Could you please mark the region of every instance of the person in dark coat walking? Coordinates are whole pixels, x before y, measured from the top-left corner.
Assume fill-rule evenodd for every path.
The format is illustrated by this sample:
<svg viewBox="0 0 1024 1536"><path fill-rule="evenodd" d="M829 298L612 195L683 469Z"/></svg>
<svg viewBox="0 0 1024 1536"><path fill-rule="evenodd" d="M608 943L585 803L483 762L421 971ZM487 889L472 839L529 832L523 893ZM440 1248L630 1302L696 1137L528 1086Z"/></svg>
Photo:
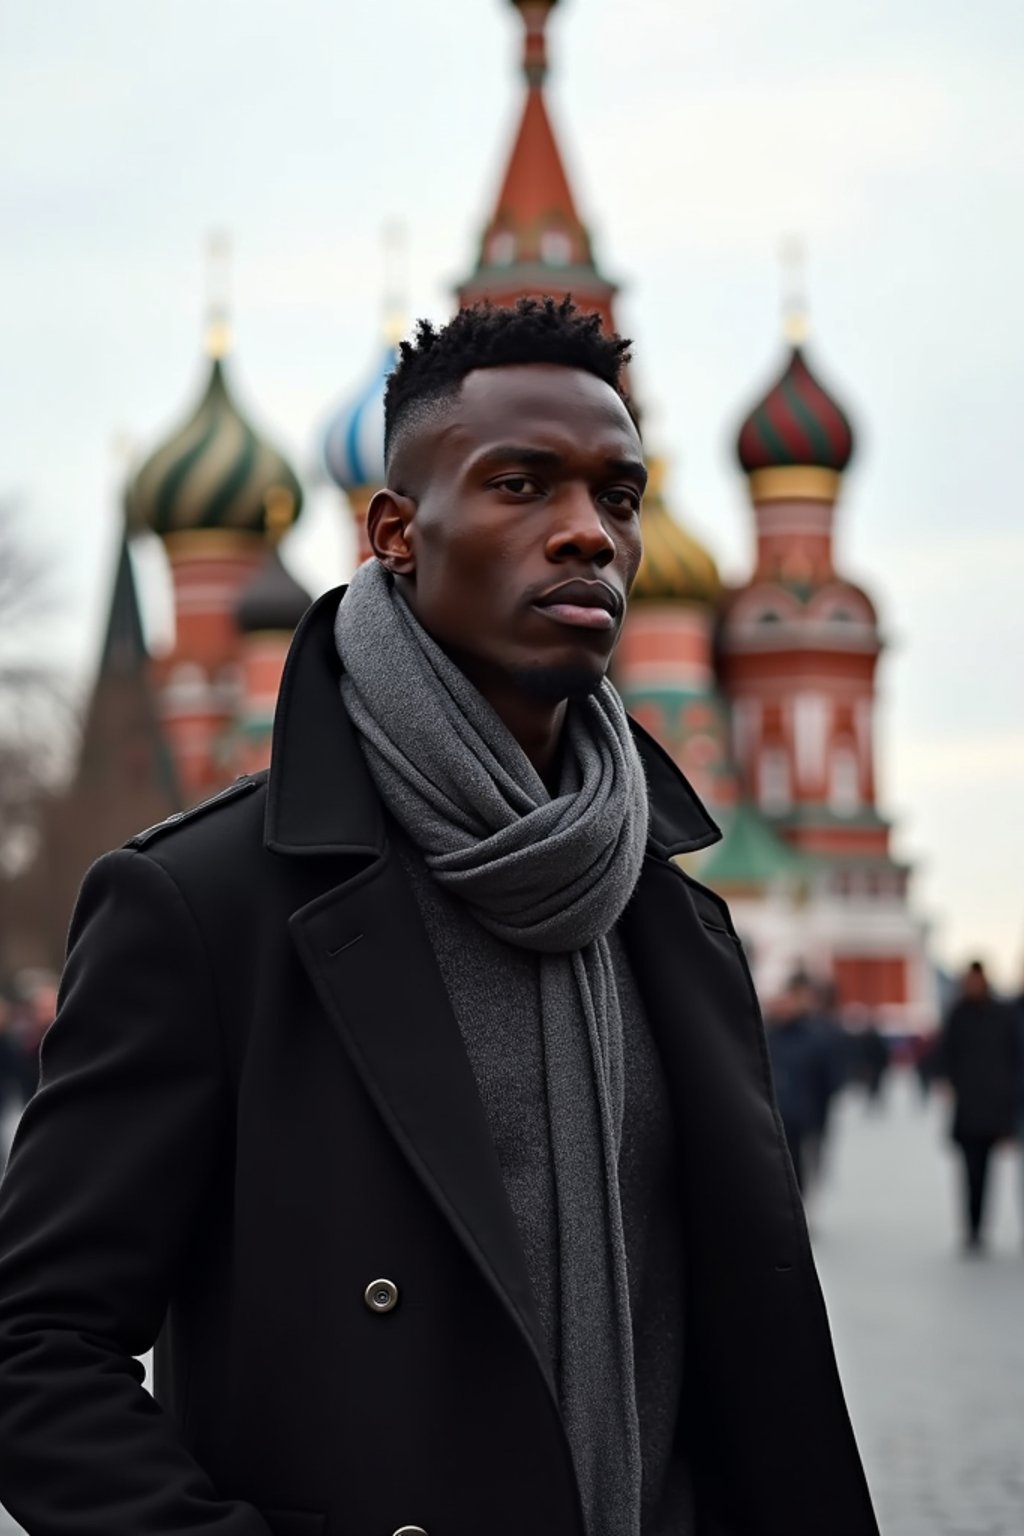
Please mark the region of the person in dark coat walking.
<svg viewBox="0 0 1024 1536"><path fill-rule="evenodd" d="M862 1075L869 1107L880 1110L883 1102L883 1090L890 1066L889 1048L885 1037L871 1018L862 1029L857 1041Z"/></svg>
<svg viewBox="0 0 1024 1536"><path fill-rule="evenodd" d="M76 910L57 1018L43 1043L41 1087L24 1115L0 1197L0 1498L27 1530L53 1536L472 1536L877 1536L770 1082L757 1002L726 905L673 862L719 834L672 761L628 719L605 676L641 553L642 446L622 389L626 346L569 303L472 310L404 345L386 400L387 480L367 516L374 559L308 611L289 653L276 713L271 769L130 840L89 872ZM134 1359L156 1340L153 1400Z"/></svg>
<svg viewBox="0 0 1024 1536"><path fill-rule="evenodd" d="M800 971L792 976L769 1010L767 1037L775 1094L797 1182L802 1192L807 1190L814 1155L813 1142L827 1118L827 1105L834 1088L833 1042L826 1033L815 1010L817 997L813 981Z"/></svg>
<svg viewBox="0 0 1024 1536"><path fill-rule="evenodd" d="M840 1019L837 989L832 982L818 982L813 988L814 1009L812 1023L817 1036L818 1050L812 1086L814 1102L812 1123L805 1144L805 1160L807 1181L813 1186L821 1182L825 1175L831 1113L834 1102L846 1084L849 1067L849 1042Z"/></svg>
<svg viewBox="0 0 1024 1536"><path fill-rule="evenodd" d="M987 1181L991 1154L997 1143L1014 1135L1020 1072L1016 1021L1009 1005L993 997L982 963L976 960L969 965L962 980L960 994L945 1021L939 1043L936 1074L948 1081L954 1098L951 1135L962 1155L964 1175L965 1246L969 1252L981 1252Z"/></svg>

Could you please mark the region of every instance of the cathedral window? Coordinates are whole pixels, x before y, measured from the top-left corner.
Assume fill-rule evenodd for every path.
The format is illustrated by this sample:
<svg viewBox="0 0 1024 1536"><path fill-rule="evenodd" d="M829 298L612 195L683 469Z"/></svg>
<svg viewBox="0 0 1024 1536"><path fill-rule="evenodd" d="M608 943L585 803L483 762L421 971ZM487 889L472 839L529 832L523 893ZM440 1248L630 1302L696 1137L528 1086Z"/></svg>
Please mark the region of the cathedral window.
<svg viewBox="0 0 1024 1536"><path fill-rule="evenodd" d="M858 760L855 751L850 746L838 746L832 753L829 783L829 804L832 811L838 816L850 816L857 812L861 804Z"/></svg>
<svg viewBox="0 0 1024 1536"><path fill-rule="evenodd" d="M512 264L516 257L516 238L513 232L506 230L499 230L492 234L488 243L488 259L495 266L507 266Z"/></svg>
<svg viewBox="0 0 1024 1536"><path fill-rule="evenodd" d="M545 263L560 266L568 265L572 258L572 242L570 237L565 231L550 229L542 233L540 243L540 251L542 259Z"/></svg>
<svg viewBox="0 0 1024 1536"><path fill-rule="evenodd" d="M210 696L210 685L205 671L197 662L183 661L171 667L163 693L163 707L166 712L177 713L186 713L192 710L203 711L208 707Z"/></svg>
<svg viewBox="0 0 1024 1536"><path fill-rule="evenodd" d="M829 720L829 704L825 697L817 693L801 691L797 693L793 701L793 715L797 773L804 792L820 793L820 787L824 774L826 743Z"/></svg>
<svg viewBox="0 0 1024 1536"><path fill-rule="evenodd" d="M770 747L762 752L760 761L759 796L761 809L768 814L782 814L791 808L792 796L788 755L782 747Z"/></svg>
<svg viewBox="0 0 1024 1536"><path fill-rule="evenodd" d="M241 667L235 663L226 663L218 669L214 683L214 693L218 706L226 712L232 712L240 706L243 694L243 676Z"/></svg>

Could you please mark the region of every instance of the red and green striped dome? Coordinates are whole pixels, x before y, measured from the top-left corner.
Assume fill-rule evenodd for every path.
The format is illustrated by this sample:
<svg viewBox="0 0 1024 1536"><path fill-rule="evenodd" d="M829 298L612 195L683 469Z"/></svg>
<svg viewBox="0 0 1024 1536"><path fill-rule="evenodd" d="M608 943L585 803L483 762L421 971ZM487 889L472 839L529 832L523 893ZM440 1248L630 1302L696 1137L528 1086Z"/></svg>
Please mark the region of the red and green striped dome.
<svg viewBox="0 0 1024 1536"><path fill-rule="evenodd" d="M810 370L800 347L795 346L783 374L746 418L740 430L737 447L740 464L748 475L760 470L794 466L809 466L842 472L850 460L854 445L851 425L842 408L824 389Z"/></svg>

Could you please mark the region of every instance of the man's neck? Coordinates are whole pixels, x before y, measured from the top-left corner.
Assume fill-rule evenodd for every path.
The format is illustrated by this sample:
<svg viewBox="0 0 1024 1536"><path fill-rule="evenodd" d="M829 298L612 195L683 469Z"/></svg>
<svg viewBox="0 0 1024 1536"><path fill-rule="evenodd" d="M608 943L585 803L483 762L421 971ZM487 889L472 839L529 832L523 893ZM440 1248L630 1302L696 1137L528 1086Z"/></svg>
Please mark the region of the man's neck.
<svg viewBox="0 0 1024 1536"><path fill-rule="evenodd" d="M559 765L559 751L567 708L566 702L551 703L531 698L521 690L480 687L480 692L521 747L535 769L552 793L556 790Z"/></svg>
<svg viewBox="0 0 1024 1536"><path fill-rule="evenodd" d="M566 700L549 700L532 693L509 675L481 665L473 657L448 651L449 656L490 706L518 743L551 792L555 792L559 769L559 750L568 706Z"/></svg>

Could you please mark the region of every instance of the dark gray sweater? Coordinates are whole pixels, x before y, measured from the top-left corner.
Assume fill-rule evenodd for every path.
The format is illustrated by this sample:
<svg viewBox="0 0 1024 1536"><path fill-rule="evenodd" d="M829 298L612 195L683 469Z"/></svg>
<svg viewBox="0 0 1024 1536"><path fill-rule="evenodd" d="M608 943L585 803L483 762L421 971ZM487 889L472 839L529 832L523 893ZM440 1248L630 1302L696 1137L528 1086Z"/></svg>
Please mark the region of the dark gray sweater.
<svg viewBox="0 0 1024 1536"><path fill-rule="evenodd" d="M396 829L395 835L466 1046L494 1141L557 1379L558 1373L558 1250L556 1209L540 1018L537 953L506 944L483 929L460 903L445 894L431 877L416 847ZM619 1176L627 1254L643 1466L643 1536L684 1536L692 1527L689 1481L678 1421L683 1372L684 1267L674 1169L675 1154L670 1104L663 1073L624 948L615 931L609 936L625 1033L626 1103Z"/></svg>

